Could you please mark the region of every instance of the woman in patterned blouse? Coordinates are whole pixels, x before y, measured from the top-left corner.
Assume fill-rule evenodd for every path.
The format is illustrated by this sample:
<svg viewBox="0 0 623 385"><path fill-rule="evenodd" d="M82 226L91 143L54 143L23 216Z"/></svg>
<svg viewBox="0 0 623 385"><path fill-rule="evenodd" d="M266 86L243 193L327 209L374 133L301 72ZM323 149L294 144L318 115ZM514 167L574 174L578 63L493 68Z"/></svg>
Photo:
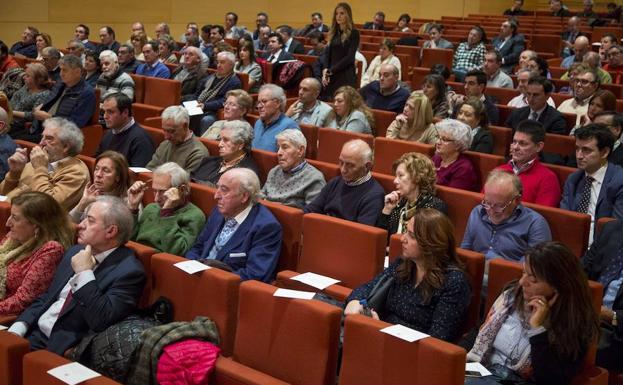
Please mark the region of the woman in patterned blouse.
<svg viewBox="0 0 623 385"><path fill-rule="evenodd" d="M44 65L40 63L29 63L26 68L24 78L25 84L18 91L14 93L10 100L10 104L13 110L13 120L9 134L14 139L19 139L30 140L31 136L25 127L27 122L32 122L34 118L33 113L34 108L44 102L48 97L53 83L49 78L48 72Z"/></svg>

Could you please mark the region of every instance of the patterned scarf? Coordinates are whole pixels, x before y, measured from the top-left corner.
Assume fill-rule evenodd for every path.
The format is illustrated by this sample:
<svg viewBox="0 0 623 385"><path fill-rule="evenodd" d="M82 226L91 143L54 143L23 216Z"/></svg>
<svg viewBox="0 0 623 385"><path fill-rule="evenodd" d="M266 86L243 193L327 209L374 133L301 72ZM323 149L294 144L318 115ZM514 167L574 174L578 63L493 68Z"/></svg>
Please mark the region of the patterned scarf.
<svg viewBox="0 0 623 385"><path fill-rule="evenodd" d="M29 256L32 249L36 242L36 237L33 237L25 243L20 245L17 241L7 238L4 243L0 247L0 299L4 299L6 294L6 287L7 269L9 264L20 261Z"/></svg>
<svg viewBox="0 0 623 385"><path fill-rule="evenodd" d="M232 73L222 78L219 78L215 75L210 77L206 82L206 87L199 96L197 100L200 103L204 103L205 101L213 99L225 85L234 75L233 71Z"/></svg>

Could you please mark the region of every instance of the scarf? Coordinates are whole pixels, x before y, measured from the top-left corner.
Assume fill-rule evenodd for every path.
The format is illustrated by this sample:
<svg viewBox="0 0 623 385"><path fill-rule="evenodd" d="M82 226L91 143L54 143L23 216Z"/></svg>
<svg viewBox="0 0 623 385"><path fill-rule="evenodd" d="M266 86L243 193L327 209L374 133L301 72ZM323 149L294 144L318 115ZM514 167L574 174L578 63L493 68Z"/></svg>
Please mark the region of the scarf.
<svg viewBox="0 0 623 385"><path fill-rule="evenodd" d="M203 103L214 98L227 83L234 75L233 71L232 73L220 79L215 75L209 78L206 82L206 86L197 99L198 103Z"/></svg>
<svg viewBox="0 0 623 385"><path fill-rule="evenodd" d="M7 238L4 243L0 247L0 299L4 299L6 294L6 282L8 265L15 262L18 262L31 255L30 251L31 251L36 242L36 237L33 237L23 244L20 245L17 241Z"/></svg>

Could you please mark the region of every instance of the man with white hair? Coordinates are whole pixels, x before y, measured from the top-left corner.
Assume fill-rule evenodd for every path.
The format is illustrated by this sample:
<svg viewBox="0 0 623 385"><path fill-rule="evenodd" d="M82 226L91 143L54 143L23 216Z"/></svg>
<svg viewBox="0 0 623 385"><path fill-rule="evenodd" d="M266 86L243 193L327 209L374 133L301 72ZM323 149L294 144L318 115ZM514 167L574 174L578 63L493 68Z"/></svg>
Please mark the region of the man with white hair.
<svg viewBox="0 0 623 385"><path fill-rule="evenodd" d="M112 93L121 93L127 96L130 100L134 100L135 83L131 76L120 69L118 61L118 56L112 51L106 50L101 52L99 56L102 70L102 73L97 81L96 88L100 90L100 99L102 100Z"/></svg>
<svg viewBox="0 0 623 385"><path fill-rule="evenodd" d="M260 194L260 180L253 171L243 168L234 168L224 173L219 180L214 198L217 202L216 208L211 213L204 228L193 247L186 254L186 258L201 261L207 264L228 270L240 276L242 280L255 280L270 282L274 277L276 268L281 251L282 227L270 211L258 202Z"/></svg>
<svg viewBox="0 0 623 385"><path fill-rule="evenodd" d="M538 56L538 55L535 51L531 50L523 50L519 56L518 63L518 71L524 69L528 69L528 61L533 60L535 60Z"/></svg>
<svg viewBox="0 0 623 385"><path fill-rule="evenodd" d="M8 159L9 171L0 185L0 194L5 195L10 199L25 191L37 191L47 193L57 200L62 207L68 211L76 205L81 198L84 187L90 180L90 174L88 168L77 156L83 148L84 137L80 129L72 122L63 118L50 118L43 123L44 129L40 143L28 153L27 149L18 148L12 156Z"/></svg>
<svg viewBox="0 0 623 385"><path fill-rule="evenodd" d="M171 35L170 33L170 29L167 23L161 22L162 23L158 23L155 29L156 39L159 39L166 35Z"/></svg>
<svg viewBox="0 0 623 385"><path fill-rule="evenodd" d="M169 106L162 112L162 128L164 132L165 140L158 147L152 158L146 166L146 168L152 169L168 162L174 162L184 169L190 172L195 170L200 164L203 159L209 155L207 148L198 140L189 127L190 118L186 109L182 106Z"/></svg>
<svg viewBox="0 0 623 385"><path fill-rule="evenodd" d="M143 199L144 192L150 188L144 181L137 181L128 189L128 205L135 218L135 225L131 240L151 246L162 252L166 252L177 255L184 255L194 243L205 222L205 216L201 209L190 202L190 174L174 162L169 162L161 165L154 170L151 188L154 193L154 202L147 205L139 215L139 206Z"/></svg>
<svg viewBox="0 0 623 385"><path fill-rule="evenodd" d="M596 71L600 84L612 84L612 78L610 74L606 71L601 68L601 58L599 53L590 51L584 55L582 62L595 71Z"/></svg>
<svg viewBox="0 0 623 385"><path fill-rule="evenodd" d="M304 209L305 213L318 213L340 218L368 225L374 226L383 207L385 192L378 182L372 178L371 171L373 163L373 155L372 150L366 142L360 139L356 139L345 143L339 156L340 176L335 177L324 187L319 195L309 204Z"/></svg>
<svg viewBox="0 0 623 385"><path fill-rule="evenodd" d="M182 83L181 88L181 102L194 100L196 94L203 90L207 76L205 65L202 62L202 53L200 49L193 46L188 46L183 53L184 60L171 75L171 79L180 81Z"/></svg>
<svg viewBox="0 0 623 385"><path fill-rule="evenodd" d="M234 54L230 52L224 51L217 54L217 66L216 73L211 74L207 77L203 88L196 94L195 98L200 106L203 110L204 114L199 124L196 124L194 119L192 122L191 127L195 133L199 135L204 133L216 120L216 112L223 107L225 100L225 95L229 90L242 88L241 81L234 72L234 68L236 59Z"/></svg>
<svg viewBox="0 0 623 385"><path fill-rule="evenodd" d="M266 181L262 189L262 193L267 200L302 209L318 195L326 183L323 174L305 160L307 140L300 130L287 129L276 136L278 147L277 156L279 164L269 171Z"/></svg>
<svg viewBox="0 0 623 385"><path fill-rule="evenodd" d="M257 108L259 113L260 118L255 122L254 131L254 136L252 146L254 148L273 152L277 152L276 135L288 128L300 129L297 123L282 112L285 110L286 97L283 89L275 84L265 84L260 89L258 96Z"/></svg>
<svg viewBox="0 0 623 385"><path fill-rule="evenodd" d="M300 124L308 124L320 127L327 127L333 118L333 110L331 106L322 101L318 100L322 86L316 78L310 77L302 80L299 85L299 99L291 105L285 113L285 115Z"/></svg>

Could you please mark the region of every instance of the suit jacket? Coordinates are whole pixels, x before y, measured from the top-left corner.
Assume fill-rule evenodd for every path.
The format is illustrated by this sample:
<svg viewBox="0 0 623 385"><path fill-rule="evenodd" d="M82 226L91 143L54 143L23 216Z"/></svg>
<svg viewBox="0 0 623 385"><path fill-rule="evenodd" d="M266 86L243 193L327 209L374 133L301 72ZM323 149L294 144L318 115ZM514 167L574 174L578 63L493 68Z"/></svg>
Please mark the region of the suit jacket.
<svg viewBox="0 0 623 385"><path fill-rule="evenodd" d="M304 46L301 42L296 39L292 38L291 44L290 45L288 49L288 52L292 54L305 54L305 50Z"/></svg>
<svg viewBox="0 0 623 385"><path fill-rule="evenodd" d="M599 218L606 217L615 217L618 219L623 219L623 168L610 163L607 167L602 186L597 201L595 212L595 223ZM570 175L565 183L560 207L569 210L576 211L581 198L581 194L585 184L585 174L584 170L578 170Z"/></svg>
<svg viewBox="0 0 623 385"><path fill-rule="evenodd" d="M501 68L504 72L509 73L511 72L514 66L518 63L520 54L526 48L524 36L521 34L516 34L510 37L506 43L500 48L499 46L502 44L503 40L499 37L494 38L492 42L494 47L502 56L504 63Z"/></svg>
<svg viewBox="0 0 623 385"><path fill-rule="evenodd" d="M496 104L495 100L493 100L490 96L486 95L485 94L485 99L483 103L485 107L489 120L490 124L495 125L499 124L499 110L495 104Z"/></svg>
<svg viewBox="0 0 623 385"><path fill-rule="evenodd" d="M488 129L480 128L477 133L473 136L472 143L469 149L471 151L492 154L494 146L492 132Z"/></svg>
<svg viewBox="0 0 623 385"><path fill-rule="evenodd" d="M542 123L547 133L551 133L565 135L567 134L566 120L564 118L561 113L549 105L548 104L537 120ZM505 124L506 127L511 127L514 131L521 122L528 119L530 114L530 106L525 106L527 107L518 108L512 111Z"/></svg>
<svg viewBox="0 0 623 385"><path fill-rule="evenodd" d="M281 251L282 228L280 224L268 209L260 204L255 204L246 219L242 222L229 240L217 254L216 259L230 266L233 272L239 275L242 280L254 279L266 282L270 282L274 277L276 267ZM209 217L205 226L194 245L186 254L186 258L197 260L206 259L225 223L225 219L216 207Z"/></svg>
<svg viewBox="0 0 623 385"><path fill-rule="evenodd" d="M623 167L623 146L619 145L615 150L610 153L608 160L609 162L619 166Z"/></svg>
<svg viewBox="0 0 623 385"><path fill-rule="evenodd" d="M305 37L313 31L318 31L318 28L315 28L312 24L308 24L300 31L299 36L305 36ZM328 32L329 28L326 24L322 24L320 33L321 32Z"/></svg>
<svg viewBox="0 0 623 385"><path fill-rule="evenodd" d="M284 49L282 49L278 57L277 64L282 61L289 60L293 60L295 59L293 55L289 52ZM270 51L266 51L262 56L263 58L268 60L268 59L271 55Z"/></svg>
<svg viewBox="0 0 623 385"><path fill-rule="evenodd" d="M53 327L47 343L47 349L61 355L68 349L77 344L86 335L90 332L101 332L110 326L124 319L134 311L141 296L146 279L146 275L142 265L135 257L133 251L122 245L113 251L94 271L95 279L74 292L72 300L68 306L62 311ZM19 316L16 322L25 322L28 326L27 336L38 328L38 320L58 298L62 290L74 274L71 264L71 258L85 247L77 244L68 250L59 265L49 289Z"/></svg>

